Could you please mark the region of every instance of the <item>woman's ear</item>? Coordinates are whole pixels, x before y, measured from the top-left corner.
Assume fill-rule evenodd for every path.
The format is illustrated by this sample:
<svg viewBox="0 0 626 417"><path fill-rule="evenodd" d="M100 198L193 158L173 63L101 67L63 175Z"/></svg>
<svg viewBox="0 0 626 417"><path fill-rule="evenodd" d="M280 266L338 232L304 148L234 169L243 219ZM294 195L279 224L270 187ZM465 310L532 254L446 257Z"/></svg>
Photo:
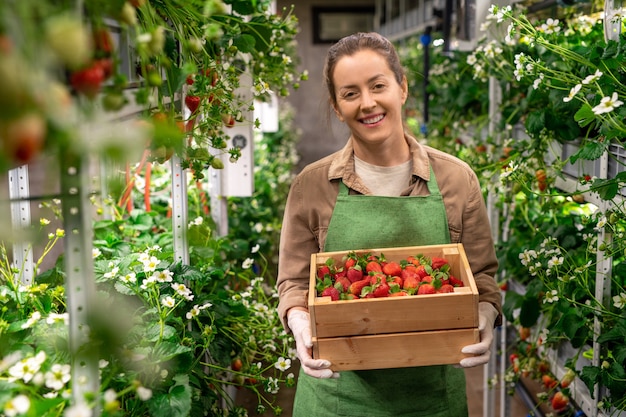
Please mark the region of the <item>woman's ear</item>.
<svg viewBox="0 0 626 417"><path fill-rule="evenodd" d="M402 102L404 105L408 97L408 82L406 76L403 76L403 79L401 84L402 94Z"/></svg>
<svg viewBox="0 0 626 417"><path fill-rule="evenodd" d="M333 103L332 108L333 106L333 110L337 117L341 122L344 122L344 118L343 117L335 105Z"/></svg>

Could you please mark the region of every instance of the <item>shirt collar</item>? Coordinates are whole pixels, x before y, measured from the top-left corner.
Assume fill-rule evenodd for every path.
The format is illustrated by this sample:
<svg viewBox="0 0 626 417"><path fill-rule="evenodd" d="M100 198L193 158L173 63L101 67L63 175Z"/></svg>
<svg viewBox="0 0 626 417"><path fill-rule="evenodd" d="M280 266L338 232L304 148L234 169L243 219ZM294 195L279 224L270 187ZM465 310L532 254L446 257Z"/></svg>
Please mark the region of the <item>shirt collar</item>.
<svg viewBox="0 0 626 417"><path fill-rule="evenodd" d="M354 169L354 161L353 140L351 136L343 149L339 151L338 155L331 163L328 176L329 180L342 179L347 183L354 179L356 175ZM412 175L419 177L426 181L430 180L430 164L426 148L413 137L405 133L405 138L409 146L413 161Z"/></svg>

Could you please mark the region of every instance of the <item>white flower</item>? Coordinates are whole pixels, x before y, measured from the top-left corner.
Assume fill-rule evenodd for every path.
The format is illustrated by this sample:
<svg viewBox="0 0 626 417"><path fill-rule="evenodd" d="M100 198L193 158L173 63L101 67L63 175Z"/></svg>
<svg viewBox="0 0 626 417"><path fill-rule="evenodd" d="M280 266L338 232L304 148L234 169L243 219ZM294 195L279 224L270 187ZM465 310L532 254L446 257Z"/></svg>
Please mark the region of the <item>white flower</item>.
<svg viewBox="0 0 626 417"><path fill-rule="evenodd" d="M91 408L84 403L79 403L72 406L67 409L64 414L64 417L92 417L93 413Z"/></svg>
<svg viewBox="0 0 626 417"><path fill-rule="evenodd" d="M198 316L200 312L200 309L198 305L194 305L191 310L186 313L186 317L187 319L191 319L194 317Z"/></svg>
<svg viewBox="0 0 626 417"><path fill-rule="evenodd" d="M544 301L544 303L552 303L558 301L559 299L557 290L550 290L546 295Z"/></svg>
<svg viewBox="0 0 626 417"><path fill-rule="evenodd" d="M136 274L133 272L129 272L129 273L125 275L120 277L120 280L126 283L135 283L136 281Z"/></svg>
<svg viewBox="0 0 626 417"><path fill-rule="evenodd" d="M249 269L254 263L254 259L250 258L247 258L247 259L243 261L242 266L243 269Z"/></svg>
<svg viewBox="0 0 626 417"><path fill-rule="evenodd" d="M173 272L172 272L167 269L160 271L155 271L152 276L157 282L172 282L173 278Z"/></svg>
<svg viewBox="0 0 626 417"><path fill-rule="evenodd" d="M544 78L544 74L542 73L540 73L538 78L534 80L533 85L533 89L538 89L539 85L540 85Z"/></svg>
<svg viewBox="0 0 626 417"><path fill-rule="evenodd" d="M30 402L29 398L25 395L18 395L7 402L4 407L4 414L8 417L13 417L19 414L25 414L30 408Z"/></svg>
<svg viewBox="0 0 626 417"><path fill-rule="evenodd" d="M277 361L274 366L275 366L275 368L281 371L285 371L291 367L291 359L282 357L279 357Z"/></svg>
<svg viewBox="0 0 626 417"><path fill-rule="evenodd" d="M37 323L37 321L41 319L41 313L38 311L34 311L29 318L21 327L24 329L32 327L33 325Z"/></svg>
<svg viewBox="0 0 626 417"><path fill-rule="evenodd" d="M564 258L562 257L553 256L548 262L548 268L551 269L558 266L563 264Z"/></svg>
<svg viewBox="0 0 626 417"><path fill-rule="evenodd" d="M101 251L97 248L93 248L92 251L92 258L94 258L94 259L101 255Z"/></svg>
<svg viewBox="0 0 626 417"><path fill-rule="evenodd" d="M51 368L51 370L45 373L45 386L52 389L57 391L61 390L70 379L71 375L70 373L71 369L69 364L54 364Z"/></svg>
<svg viewBox="0 0 626 417"><path fill-rule="evenodd" d="M140 385L137 389L137 394L139 398L143 401L145 401L149 400L152 396L152 392L153 391L148 388L141 386Z"/></svg>
<svg viewBox="0 0 626 417"><path fill-rule="evenodd" d="M582 84L589 84L599 79L603 74L600 70L595 70L597 71L593 74L588 76L584 79L583 78Z"/></svg>
<svg viewBox="0 0 626 417"><path fill-rule="evenodd" d="M564 102L568 102L572 100L577 93L579 92L582 87L582 84L577 84L571 89L567 97L564 97L563 100Z"/></svg>
<svg viewBox="0 0 626 417"><path fill-rule="evenodd" d="M613 297L613 302L615 307L619 309L623 309L626 305L626 293L623 292Z"/></svg>
<svg viewBox="0 0 626 417"><path fill-rule="evenodd" d="M175 306L176 302L174 298L170 296L165 296L161 301L162 305L169 308L173 308Z"/></svg>
<svg viewBox="0 0 626 417"><path fill-rule="evenodd" d="M151 272L156 270L156 268L160 262L155 256L151 256L145 260L141 260L143 264L144 268L144 272Z"/></svg>
<svg viewBox="0 0 626 417"><path fill-rule="evenodd" d="M545 23L541 25L541 29L544 33L549 34L555 33L560 31L561 29L559 25L559 20L557 19L548 18Z"/></svg>
<svg viewBox="0 0 626 417"><path fill-rule="evenodd" d="M175 290L178 294L185 298L191 301L194 297L191 290L184 285L186 284L178 283L173 283L172 285L171 283L171 288Z"/></svg>
<svg viewBox="0 0 626 417"><path fill-rule="evenodd" d="M537 254L535 250L525 250L524 252L519 254L519 258L521 261L522 265L527 266L531 264L533 260L537 258Z"/></svg>
<svg viewBox="0 0 626 417"><path fill-rule="evenodd" d="M593 108L593 112L597 115L611 112L617 107L622 106L623 102L619 100L616 92L613 92L612 97L602 97L600 104Z"/></svg>
<svg viewBox="0 0 626 417"><path fill-rule="evenodd" d="M17 380L22 380L27 383L31 381L39 371L46 358L46 355L44 351L39 351L35 357L26 358L18 362L8 370L9 375L8 382L13 382Z"/></svg>
<svg viewBox="0 0 626 417"><path fill-rule="evenodd" d="M69 314L67 313L57 314L59 313L50 313L48 317L46 319L46 324L62 323L65 325L69 325Z"/></svg>
<svg viewBox="0 0 626 417"><path fill-rule="evenodd" d="M260 246L261 245L257 244L251 249L251 253L253 253L253 254L258 252L260 248Z"/></svg>
<svg viewBox="0 0 626 417"><path fill-rule="evenodd" d="M105 404L113 404L117 399L117 394L114 389L107 389L104 393L103 397Z"/></svg>
<svg viewBox="0 0 626 417"><path fill-rule="evenodd" d="M189 227L194 226L199 226L203 224L203 218L200 216L199 216L194 219L194 220L189 223Z"/></svg>

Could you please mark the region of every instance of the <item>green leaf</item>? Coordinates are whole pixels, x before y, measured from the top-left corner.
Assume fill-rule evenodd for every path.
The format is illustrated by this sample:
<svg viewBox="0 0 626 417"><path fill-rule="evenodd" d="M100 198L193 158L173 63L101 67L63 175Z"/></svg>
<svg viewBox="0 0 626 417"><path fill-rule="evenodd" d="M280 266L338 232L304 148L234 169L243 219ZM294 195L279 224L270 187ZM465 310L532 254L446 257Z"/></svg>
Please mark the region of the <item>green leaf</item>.
<svg viewBox="0 0 626 417"><path fill-rule="evenodd" d="M582 145L575 154L570 157L570 162L573 163L581 158L584 160L596 160L602 156L606 151L607 146L606 142L593 141L589 141Z"/></svg>
<svg viewBox="0 0 626 417"><path fill-rule="evenodd" d="M601 344L612 341L617 341L623 344L626 340L626 326L623 322L619 322L612 328L607 332L604 333L599 336L597 341Z"/></svg>
<svg viewBox="0 0 626 417"><path fill-rule="evenodd" d="M520 324L524 327L531 327L536 324L538 319L540 315L540 305L536 296L524 297L521 307L519 319L520 319Z"/></svg>
<svg viewBox="0 0 626 417"><path fill-rule="evenodd" d="M183 346L177 343L163 342L154 348L153 353L160 361L164 362L169 360L181 354L186 353L191 351L191 347Z"/></svg>
<svg viewBox="0 0 626 417"><path fill-rule="evenodd" d="M163 329L163 335L161 335L161 330L160 326L157 322L147 330L145 335L145 339L150 342L155 342L159 340L167 340L175 336L178 332L173 327L165 325Z"/></svg>
<svg viewBox="0 0 626 417"><path fill-rule="evenodd" d="M574 118L578 123L582 127L587 126L595 120L595 115L592 110L591 106L586 103L575 113Z"/></svg>
<svg viewBox="0 0 626 417"><path fill-rule="evenodd" d="M596 179L592 184L591 190L597 192L600 197L604 200L611 200L617 195L618 189L618 183L614 180L610 180Z"/></svg>
<svg viewBox="0 0 626 417"><path fill-rule="evenodd" d="M157 417L186 417L190 414L192 393L189 384L189 376L179 374L174 377L175 385L171 387L168 394L156 395L147 403L152 416Z"/></svg>
<svg viewBox="0 0 626 417"><path fill-rule="evenodd" d="M600 368L592 366L584 366L580 375L581 380L585 383L591 395L593 399L594 385L599 381L601 371Z"/></svg>
<svg viewBox="0 0 626 417"><path fill-rule="evenodd" d="M232 5L233 11L241 15L249 15L254 14L255 11L256 1L244 0L225 0L224 3Z"/></svg>
<svg viewBox="0 0 626 417"><path fill-rule="evenodd" d="M545 121L545 113L542 109L542 111L535 111L529 113L526 121L525 126L529 132L529 133L538 134L544 129L546 124Z"/></svg>
<svg viewBox="0 0 626 417"><path fill-rule="evenodd" d="M256 43L254 36L243 34L233 39L233 43L241 52L246 53L250 53L254 51Z"/></svg>

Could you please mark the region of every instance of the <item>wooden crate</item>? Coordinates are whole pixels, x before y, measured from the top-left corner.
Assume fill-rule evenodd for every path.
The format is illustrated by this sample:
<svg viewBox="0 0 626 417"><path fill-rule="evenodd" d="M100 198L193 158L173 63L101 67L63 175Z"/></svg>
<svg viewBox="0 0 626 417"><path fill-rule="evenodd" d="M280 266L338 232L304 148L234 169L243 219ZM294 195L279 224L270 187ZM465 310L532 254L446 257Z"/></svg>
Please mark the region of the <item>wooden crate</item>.
<svg viewBox="0 0 626 417"><path fill-rule="evenodd" d="M429 246L359 250L357 254L370 253L376 255L383 254L387 260L399 261L420 254L430 257L441 257L449 260L451 274L463 281L464 286L455 288L453 293L399 297L333 301L328 297L318 297L315 290L317 268L331 258L338 262L350 251L316 253L312 255L309 295L309 309L314 346L313 357L328 359L333 363L333 370L375 369L457 363L466 356L460 352L462 347L479 341L478 326L478 291L461 243Z"/></svg>

